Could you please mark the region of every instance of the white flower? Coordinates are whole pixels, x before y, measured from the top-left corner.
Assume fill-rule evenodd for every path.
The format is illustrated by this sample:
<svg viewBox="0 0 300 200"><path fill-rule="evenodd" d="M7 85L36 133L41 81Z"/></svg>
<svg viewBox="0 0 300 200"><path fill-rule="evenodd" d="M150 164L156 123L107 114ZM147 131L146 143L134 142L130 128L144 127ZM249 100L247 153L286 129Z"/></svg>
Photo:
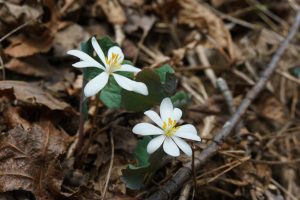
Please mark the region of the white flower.
<svg viewBox="0 0 300 200"><path fill-rule="evenodd" d="M160 116L155 112L151 110L145 112L144 114L149 117L152 121L156 123L159 127L157 127L149 123L140 123L134 126L133 133L143 135L159 135L150 141L147 147L147 152L150 154L154 152L163 144L163 148L166 153L172 156L179 156L180 154L179 148L186 154L191 157L192 153L192 149L182 138L198 141L201 141L201 139L197 134L197 130L193 125L189 124L184 125L180 126L176 126L177 122L181 119L182 111L178 108L174 108L170 98L166 98L161 102L160 109Z"/></svg>
<svg viewBox="0 0 300 200"><path fill-rule="evenodd" d="M94 67L100 68L104 71L98 75L86 84L84 91L85 96L89 97L94 95L98 93L108 82L110 74L115 78L116 82L123 88L129 91L133 91L144 95L148 95L148 91L147 86L143 83L134 81L126 77L120 75L114 72L122 72L120 71L128 72L132 72L136 73L140 71L140 69L128 64L122 64L124 59L124 55L120 47L116 46L111 47L108 51L107 58L104 54L95 37L94 36L91 40L93 48L101 60L104 66L100 63L87 54L81 51L77 50L71 50L66 53L77 57L82 60L72 65L77 68Z"/></svg>

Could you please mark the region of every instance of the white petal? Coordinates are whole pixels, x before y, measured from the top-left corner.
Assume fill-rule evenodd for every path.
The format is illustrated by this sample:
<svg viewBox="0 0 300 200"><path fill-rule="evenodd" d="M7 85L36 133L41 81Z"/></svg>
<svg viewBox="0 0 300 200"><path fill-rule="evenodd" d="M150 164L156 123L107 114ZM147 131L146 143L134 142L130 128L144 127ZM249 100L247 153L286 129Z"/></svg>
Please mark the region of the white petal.
<svg viewBox="0 0 300 200"><path fill-rule="evenodd" d="M195 135L197 135L197 129L195 128L196 127L190 124L186 124L181 126L180 127L177 131L178 132L186 132L191 133Z"/></svg>
<svg viewBox="0 0 300 200"><path fill-rule="evenodd" d="M92 45L95 51L107 69L107 65L104 53L102 50L95 37L94 37L91 39Z"/></svg>
<svg viewBox="0 0 300 200"><path fill-rule="evenodd" d="M161 103L160 108L160 115L163 121L167 121L170 116L171 118L173 111L173 105L170 98L164 98Z"/></svg>
<svg viewBox="0 0 300 200"><path fill-rule="evenodd" d="M161 127L163 126L163 122L157 113L151 110L147 111L143 113L148 117L159 126Z"/></svg>
<svg viewBox="0 0 300 200"><path fill-rule="evenodd" d="M181 139L181 138L174 136L172 138L174 141L178 146L186 155L191 156L192 154L192 150L188 143Z"/></svg>
<svg viewBox="0 0 300 200"><path fill-rule="evenodd" d="M106 72L102 72L102 73L93 78L92 80L87 83L84 89L84 93L86 97L88 97L92 96L96 94L107 84L109 77L109 76Z"/></svg>
<svg viewBox="0 0 300 200"><path fill-rule="evenodd" d="M134 72L136 73L142 70L138 68L128 64L124 64L120 66L122 67L120 68L115 70L115 71L119 71Z"/></svg>
<svg viewBox="0 0 300 200"><path fill-rule="evenodd" d="M173 110L172 117L171 117L174 121L175 119L177 123L181 118L182 116L182 111L178 108L176 108Z"/></svg>
<svg viewBox="0 0 300 200"><path fill-rule="evenodd" d="M95 67L97 67L103 69L103 66L98 62L91 57L87 54L81 51L77 50L69 50L67 53L67 54L75 56L82 60L87 62L91 65Z"/></svg>
<svg viewBox="0 0 300 200"><path fill-rule="evenodd" d="M195 127L192 125L188 124L186 125L180 126L177 131L176 131L174 135L179 137L188 139L197 141L201 141L201 138L197 135L197 131Z"/></svg>
<svg viewBox="0 0 300 200"><path fill-rule="evenodd" d="M133 130L133 133L141 135L160 135L164 133L165 132L161 129L151 124L147 123L140 123L134 126L132 132Z"/></svg>
<svg viewBox="0 0 300 200"><path fill-rule="evenodd" d="M148 95L148 90L147 86L143 83L141 82L137 82L130 79L126 77L113 73L112 75L113 75L116 81L120 86L126 90L131 91L133 91L144 95Z"/></svg>
<svg viewBox="0 0 300 200"><path fill-rule="evenodd" d="M71 65L74 67L79 68L92 67L96 67L93 65L94 64L88 61L80 61L78 62L77 62ZM100 68L104 70L106 69L101 65L97 68Z"/></svg>
<svg viewBox="0 0 300 200"><path fill-rule="evenodd" d="M163 148L166 153L170 155L176 157L174 156L179 156L180 154L180 152L177 146L172 139L171 139L167 137L166 137L164 141Z"/></svg>
<svg viewBox="0 0 300 200"><path fill-rule="evenodd" d="M118 55L119 56L118 59L118 63L122 63L124 59L124 55L120 47L116 46L111 47L108 51L108 59L109 61L112 57L112 55L113 53Z"/></svg>
<svg viewBox="0 0 300 200"><path fill-rule="evenodd" d="M166 135L163 135L156 137L149 142L147 146L147 151L150 155L151 154L157 150L162 144L164 142L165 136Z"/></svg>

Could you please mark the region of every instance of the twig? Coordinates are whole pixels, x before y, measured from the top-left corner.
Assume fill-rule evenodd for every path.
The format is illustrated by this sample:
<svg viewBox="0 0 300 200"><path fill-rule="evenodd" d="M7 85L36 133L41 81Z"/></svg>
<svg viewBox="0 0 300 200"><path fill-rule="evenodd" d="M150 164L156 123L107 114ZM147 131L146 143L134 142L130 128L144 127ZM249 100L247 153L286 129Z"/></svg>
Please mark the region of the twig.
<svg viewBox="0 0 300 200"><path fill-rule="evenodd" d="M241 117L246 111L252 102L263 89L271 76L276 69L279 60L284 52L288 46L290 41L294 36L297 32L300 22L300 10L299 10L292 26L289 33L276 52L272 58L271 62L269 64L258 81L247 94L235 113L225 124L223 128L214 138L213 142L208 145L196 158L195 165L196 170L199 170L207 161L210 158L217 153L219 147L223 142L225 138L229 136L234 128L239 122ZM184 184L190 179L192 171L191 170L191 161L188 164L178 170L172 178L163 185L162 185L161 189L149 196L146 200L157 200L168 199L176 192L180 189L183 184Z"/></svg>
<svg viewBox="0 0 300 200"><path fill-rule="evenodd" d="M276 181L273 179L271 179L271 182L281 190L288 196L292 199L295 200L299 199L297 198L292 194L288 192L290 191L288 191Z"/></svg>
<svg viewBox="0 0 300 200"><path fill-rule="evenodd" d="M32 19L19 26L14 29L2 37L0 39L0 43L13 34L18 31L25 27L29 24L36 20L37 19Z"/></svg>
<svg viewBox="0 0 300 200"><path fill-rule="evenodd" d="M189 183L185 185L182 189L180 193L180 195L178 199L179 200L185 200L189 199L189 194L192 187L192 183Z"/></svg>
<svg viewBox="0 0 300 200"><path fill-rule="evenodd" d="M124 33L122 29L122 25L118 24L115 24L114 26L115 32L116 42L121 46L125 38L125 37Z"/></svg>
<svg viewBox="0 0 300 200"><path fill-rule="evenodd" d="M221 77L217 79L217 85L218 87L225 99L230 112L230 114L234 114L235 110L235 108L233 104L233 99L231 91L230 91L226 82L223 78L221 78Z"/></svg>
<svg viewBox="0 0 300 200"><path fill-rule="evenodd" d="M6 76L4 63L2 58L0 54L0 67L2 70L2 80L6 80L5 79Z"/></svg>
<svg viewBox="0 0 300 200"><path fill-rule="evenodd" d="M192 96L195 97L196 100L201 104L205 104L205 102L204 98L197 93L193 88L188 85L190 84L187 84L187 79L184 77L183 76L181 84L183 88L189 92L189 94L190 92Z"/></svg>
<svg viewBox="0 0 300 200"><path fill-rule="evenodd" d="M111 156L109 168L107 175L105 184L104 188L102 192L102 196L101 200L104 200L106 193L108 185L110 178L113 165L114 157L114 141L112 132L112 128L109 132L110 136L111 146Z"/></svg>
<svg viewBox="0 0 300 200"><path fill-rule="evenodd" d="M250 85L252 86L255 85L255 82L245 74L243 72L236 70L238 69L233 69L232 72L239 77L244 80Z"/></svg>
<svg viewBox="0 0 300 200"><path fill-rule="evenodd" d="M210 80L214 87L216 87L216 76L212 68L206 55L204 47L202 45L198 45L197 47L196 45L196 52L201 61L202 65L207 66L208 66L208 68L204 70L204 71L206 75Z"/></svg>

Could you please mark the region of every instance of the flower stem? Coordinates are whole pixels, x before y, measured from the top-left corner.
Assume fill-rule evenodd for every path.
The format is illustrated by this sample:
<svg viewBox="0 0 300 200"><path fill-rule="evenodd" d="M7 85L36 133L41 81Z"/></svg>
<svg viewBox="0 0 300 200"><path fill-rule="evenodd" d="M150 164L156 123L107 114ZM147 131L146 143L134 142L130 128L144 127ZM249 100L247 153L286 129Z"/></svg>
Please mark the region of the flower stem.
<svg viewBox="0 0 300 200"><path fill-rule="evenodd" d="M84 120L83 105L84 95L83 90L83 86L81 90L80 101L79 110L80 114L79 121L79 127L78 140L75 150L75 154L77 158L78 156L78 154L79 156L84 142Z"/></svg>

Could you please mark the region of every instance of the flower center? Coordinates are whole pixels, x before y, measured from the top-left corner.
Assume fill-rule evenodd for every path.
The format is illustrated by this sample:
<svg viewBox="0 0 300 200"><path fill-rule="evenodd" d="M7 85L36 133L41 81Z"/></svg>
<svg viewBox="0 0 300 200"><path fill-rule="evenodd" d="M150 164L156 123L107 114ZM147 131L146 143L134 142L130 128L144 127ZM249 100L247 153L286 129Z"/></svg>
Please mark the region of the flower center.
<svg viewBox="0 0 300 200"><path fill-rule="evenodd" d="M112 53L112 55L110 59L106 58L106 63L108 64L109 68L110 69L108 69L110 73L116 70L117 68L118 70L121 66L120 61L119 63L120 55L118 54Z"/></svg>
<svg viewBox="0 0 300 200"><path fill-rule="evenodd" d="M165 135L168 137L170 137L174 135L178 129L180 127L175 127L177 122L175 121L177 120L173 120L170 118L168 118L167 122L163 122L163 127L162 127L165 132Z"/></svg>

